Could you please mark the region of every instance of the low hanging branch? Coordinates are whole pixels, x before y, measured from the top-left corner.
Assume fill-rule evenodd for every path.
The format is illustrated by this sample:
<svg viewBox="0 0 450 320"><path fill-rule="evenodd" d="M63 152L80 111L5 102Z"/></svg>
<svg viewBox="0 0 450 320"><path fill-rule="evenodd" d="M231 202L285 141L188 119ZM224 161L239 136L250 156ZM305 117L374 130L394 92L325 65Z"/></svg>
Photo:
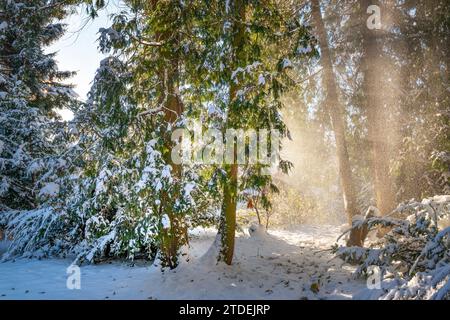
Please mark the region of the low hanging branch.
<svg viewBox="0 0 450 320"><path fill-rule="evenodd" d="M133 35L132 34L131 38L136 41L143 45L147 46L158 47L162 46L165 43L161 41L153 41L145 39L144 39L141 37L137 37Z"/></svg>

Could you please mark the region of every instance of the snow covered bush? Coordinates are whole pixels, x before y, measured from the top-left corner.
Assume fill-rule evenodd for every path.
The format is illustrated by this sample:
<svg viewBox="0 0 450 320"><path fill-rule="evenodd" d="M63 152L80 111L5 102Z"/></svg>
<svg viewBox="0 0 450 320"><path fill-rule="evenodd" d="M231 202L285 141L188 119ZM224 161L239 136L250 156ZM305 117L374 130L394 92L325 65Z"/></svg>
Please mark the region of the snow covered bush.
<svg viewBox="0 0 450 320"><path fill-rule="evenodd" d="M23 121L23 127L10 123L0 149L7 156L21 160L28 142L33 142L22 132L35 130L37 136L48 143L41 148L57 156L54 160L44 152L39 155L39 162L44 156L51 160L52 174L37 175L28 173L30 167L37 168L30 159L20 167L20 174L14 173L2 179L0 195L27 204L16 194L29 192L30 204L22 208L8 205L0 223L15 240L7 256L24 255L74 255L77 262L87 261L93 262L110 257L158 256L161 262L171 267L176 266L180 247L187 243L187 229L195 225L209 223L210 215L202 216L208 211L211 201L203 196L197 185L203 178L188 166L181 168L170 162L171 146L170 135L174 128L183 126L185 118L181 111L173 118L173 111L165 112L180 100L173 98L175 89L167 88L174 85L164 74L174 70L167 70L167 55L173 43L134 55L135 50L140 51L144 43L137 39L141 36L143 24L160 24L160 19L148 22L146 16L139 12L140 21L128 21L125 14L118 14L112 27L101 31L100 47L103 52L112 54L102 61L97 73L87 102L70 106L76 117L62 130L68 134L62 148L56 148L46 140L58 137L32 122L19 112L21 107L46 125L56 103L60 101L59 107L67 107L72 100L68 98L69 87L36 86L40 91L29 93L30 97L52 97L55 103L39 110L29 100L19 101L19 94L13 95L1 86L2 109L11 104L11 113L1 117L5 123L15 119L15 115ZM9 0L3 9L11 12L11 21L1 30L13 44L31 41L36 45L33 58L38 64L42 54L42 38L49 43L49 37L41 34L17 34L22 22L28 23L26 10L41 15L36 20L43 25L23 27L26 32L39 31L53 16L45 10L36 10L47 1L30 1L30 7ZM48 63L39 75L47 71L52 72L45 80L61 79L71 74L56 73L52 54L45 57ZM160 12L164 24L157 27L172 28L173 19ZM30 181L29 185L17 190L15 195L5 195L17 184ZM29 92L18 80L16 93ZM56 11L62 18L66 6L61 4ZM63 29L55 26L53 34L61 36ZM14 81L1 74L8 85ZM39 189L33 190L36 181L41 181ZM161 11L174 12L171 8L161 7ZM114 33L126 40L118 42ZM40 200L31 204L36 193ZM7 41L1 41L5 48L10 47ZM25 142L21 145L14 143L14 139ZM16 184L10 183L11 177L18 180ZM9 143L18 151L10 149ZM40 38L33 42L33 36Z"/></svg>
<svg viewBox="0 0 450 320"><path fill-rule="evenodd" d="M64 31L64 25L57 22L55 18L63 18L67 13L67 7L56 5L48 6L49 1L41 0L9 0L0 2L0 196L0 229L4 228L7 237L14 239L6 256L25 255L41 256L46 252L59 246L59 238L49 236L57 234L58 222L60 218L57 207L51 207L48 203L57 202L61 187L59 182L67 168L68 163L64 158L67 140L67 126L61 121L55 110L65 108L72 109L77 103L75 95L70 86L61 82L74 73L59 71L53 54L44 53L44 47L59 39Z"/></svg>
<svg viewBox="0 0 450 320"><path fill-rule="evenodd" d="M450 214L450 195L444 195L425 199L420 202L414 200L401 204L390 215L383 217L372 217L356 222L352 228L367 226L369 231L382 227L385 234L380 240L372 242L366 247L348 247L335 245L333 249L337 256L350 263L357 265L356 274L360 276L371 276L371 267L376 266L380 268L383 279L382 286L383 292L380 298L389 299L448 299L450 295L450 228L448 221Z"/></svg>
<svg viewBox="0 0 450 320"><path fill-rule="evenodd" d="M59 234L58 226L58 222L61 217L59 213L55 212L50 206L43 206L42 208L27 210L13 210L5 212L0 219L0 224L6 225L6 234L14 240L10 244L7 253L1 258L5 260L16 256L31 257L42 257L58 252L61 248L63 241L54 235Z"/></svg>
<svg viewBox="0 0 450 320"><path fill-rule="evenodd" d="M47 184L41 191L42 195L46 194L46 200L37 209L8 211L0 222L15 239L6 258L18 255L31 256L73 256L77 263L94 262L111 257L121 257L131 259L138 257L151 258L160 253L161 236L170 226L164 206L168 204L168 197L174 197L171 210L184 219L184 230L206 222L199 218L203 213L202 207L209 207L198 194L197 183L201 178L186 166L181 179L175 176L171 165L166 162L163 153L165 142L159 131L165 129L153 126L144 129L149 124L138 115L141 109L128 93L126 87L131 79L123 63L118 59L111 57L102 61L90 93L90 99L77 110L75 118L68 125L71 143L61 157L66 166L65 174L55 177L55 182ZM192 211L195 204L199 210Z"/></svg>
<svg viewBox="0 0 450 320"><path fill-rule="evenodd" d="M78 261L86 260L90 262L107 257L124 257L132 259L137 256L154 257L157 253L161 255L162 231L171 227L166 221L167 205L173 205L169 210L184 219L182 229L187 230L187 216L192 212L197 176L187 169L181 177L175 175L173 166L168 163L165 156L165 123L155 125L152 118L146 118L142 116L144 106L137 103L128 86L133 82L133 73L128 70L125 63L114 57L109 57L102 61L90 93L90 98L74 119L79 135L75 152L78 156L77 170L73 172L67 199L67 210L78 236ZM156 113L156 117L163 117L161 113Z"/></svg>

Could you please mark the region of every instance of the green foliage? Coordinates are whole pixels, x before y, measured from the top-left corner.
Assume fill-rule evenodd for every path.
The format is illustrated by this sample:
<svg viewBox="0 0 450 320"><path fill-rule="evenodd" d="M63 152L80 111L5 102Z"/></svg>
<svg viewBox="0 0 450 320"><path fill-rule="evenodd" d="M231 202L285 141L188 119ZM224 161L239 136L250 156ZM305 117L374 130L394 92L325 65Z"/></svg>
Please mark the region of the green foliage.
<svg viewBox="0 0 450 320"><path fill-rule="evenodd" d="M74 73L59 71L53 53L48 54L44 52L44 48L61 37L64 31L64 25L54 20L56 18L63 18L67 13L65 9L57 5L48 7L48 1L15 1L11 0L0 3L0 129L0 212L12 209L33 209L46 200L45 192L49 183L54 183L58 176L65 168L65 163L59 156L64 152L66 135L65 128L55 111L56 109L71 108L76 104L75 95L70 86L62 83Z"/></svg>

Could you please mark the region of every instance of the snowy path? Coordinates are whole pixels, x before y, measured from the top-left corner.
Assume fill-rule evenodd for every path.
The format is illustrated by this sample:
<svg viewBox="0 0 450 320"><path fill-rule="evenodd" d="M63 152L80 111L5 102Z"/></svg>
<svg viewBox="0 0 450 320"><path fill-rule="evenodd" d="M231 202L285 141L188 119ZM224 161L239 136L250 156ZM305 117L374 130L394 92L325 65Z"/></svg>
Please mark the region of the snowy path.
<svg viewBox="0 0 450 320"><path fill-rule="evenodd" d="M352 279L350 267L343 265L339 259L332 259L332 255L327 251L339 233L339 228L332 226L301 226L291 231L272 230L269 235L241 236L236 239L236 257L233 266L216 265L202 257L212 243L215 233L211 230L202 230L197 232L191 243L190 261L183 264L174 271L161 272L148 263L137 262L134 266L125 262L116 262L81 267L81 290L69 290L66 286L67 277L66 269L72 261L55 259L45 260L19 260L0 263L0 299L351 299L356 292L365 289L365 281Z"/></svg>

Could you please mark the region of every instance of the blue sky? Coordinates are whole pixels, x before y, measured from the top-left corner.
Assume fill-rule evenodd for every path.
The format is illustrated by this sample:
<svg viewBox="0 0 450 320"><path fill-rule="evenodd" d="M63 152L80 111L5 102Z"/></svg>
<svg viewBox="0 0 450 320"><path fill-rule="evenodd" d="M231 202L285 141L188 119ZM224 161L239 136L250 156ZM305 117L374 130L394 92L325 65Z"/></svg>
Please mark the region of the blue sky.
<svg viewBox="0 0 450 320"><path fill-rule="evenodd" d="M77 75L65 82L75 84L75 89L81 100L85 100L99 63L104 56L99 52L97 40L99 28L110 26L109 14L119 11L118 0L111 2L107 8L99 11L99 17L93 20L88 17L83 8L79 8L78 13L66 18L64 22L67 24L67 32L61 39L47 48L46 52L57 52L56 58L60 70L69 71L76 71ZM71 112L67 110L63 110L61 114L65 120L72 118Z"/></svg>

